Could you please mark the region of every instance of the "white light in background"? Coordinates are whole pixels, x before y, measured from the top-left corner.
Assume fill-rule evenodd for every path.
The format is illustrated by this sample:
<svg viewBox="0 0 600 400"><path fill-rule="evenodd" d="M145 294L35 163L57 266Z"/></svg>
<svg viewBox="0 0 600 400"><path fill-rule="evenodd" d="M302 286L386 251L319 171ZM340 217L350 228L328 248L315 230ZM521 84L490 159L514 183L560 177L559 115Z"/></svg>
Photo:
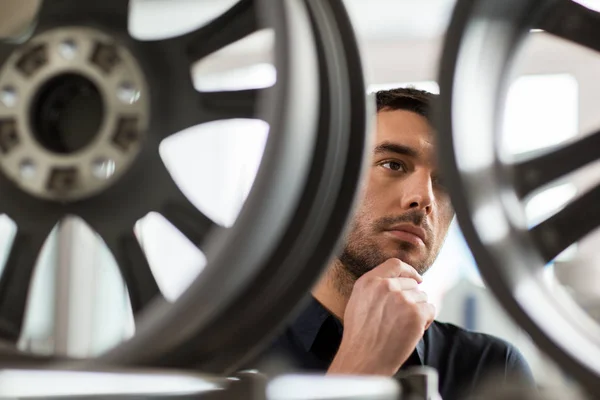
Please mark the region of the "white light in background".
<svg viewBox="0 0 600 400"><path fill-rule="evenodd" d="M512 83L507 96L501 140L501 158L507 158L527 154L527 157L533 156L537 151L556 146L573 139L578 134L579 108L579 90L577 80L570 73L521 76ZM544 189L527 200L524 206L528 227L535 226L561 209L577 195L577 188L571 181ZM576 252L577 246L573 245L561 253L556 259L566 260ZM546 274L551 273L551 268L548 268Z"/></svg>
<svg viewBox="0 0 600 400"><path fill-rule="evenodd" d="M261 161L268 134L268 126L264 121L239 119L233 120L217 121L192 128L171 137L161 143L160 150L161 157L178 186L188 199L201 211L220 226L230 226L234 223L252 185ZM206 258L200 251L161 216L151 214L141 220L137 230L153 272L163 293L168 300L175 301L206 266Z"/></svg>
<svg viewBox="0 0 600 400"><path fill-rule="evenodd" d="M229 226L233 224L244 201L248 186L252 184L260 163L268 135L268 124L260 120L242 119L233 119L213 122L193 127L163 141L160 146L160 154L167 168L182 191L188 199L209 217L221 225Z"/></svg>
<svg viewBox="0 0 600 400"><path fill-rule="evenodd" d="M377 400L392 399L397 399L400 393L399 385L394 380L384 377L352 376L347 377L330 375L326 378L318 375L285 375L273 379L266 388L266 399L271 400L322 400L329 399L333 400L340 399L373 399Z"/></svg>
<svg viewBox="0 0 600 400"><path fill-rule="evenodd" d="M507 96L501 140L500 157L507 159L521 155L533 156L537 151L556 146L573 139L578 134L579 108L579 90L577 80L570 74L523 75L513 82ZM573 183L568 182L544 189L526 201L524 207L528 226L532 227L554 214L576 196L577 188ZM566 260L573 256L577 248L576 243L561 253L556 260ZM546 274L551 273L551 268L548 268Z"/></svg>
<svg viewBox="0 0 600 400"><path fill-rule="evenodd" d="M276 80L276 69L272 64L263 63L217 72L205 73L194 73L194 85L197 90L206 92L266 88L275 84Z"/></svg>
<svg viewBox="0 0 600 400"><path fill-rule="evenodd" d="M273 29L262 29L239 40L201 59L192 66L192 72L195 88L200 91L236 90L265 88L275 84L277 72L273 62L273 52L275 37Z"/></svg>
<svg viewBox="0 0 600 400"><path fill-rule="evenodd" d="M236 0L214 0L192 1L154 0L134 0L130 2L129 19L129 31L134 38L141 40L159 40L165 38L178 36L192 31L206 24L224 12L236 2Z"/></svg>
<svg viewBox="0 0 600 400"><path fill-rule="evenodd" d="M537 194L527 201L525 207L525 213L530 227L536 225L544 220L566 205L569 201L573 199L577 193L577 189L575 185L571 183L566 183L548 188Z"/></svg>
<svg viewBox="0 0 600 400"><path fill-rule="evenodd" d="M592 10L600 12L600 1L596 0L571 0L582 5Z"/></svg>
<svg viewBox="0 0 600 400"><path fill-rule="evenodd" d="M137 231L141 233L143 249L149 261L150 267L160 289L166 300L173 302L184 292L204 268L206 264L206 256L178 230L161 215L156 213L150 213L136 225Z"/></svg>
<svg viewBox="0 0 600 400"><path fill-rule="evenodd" d="M577 194L577 187L572 183L568 182L563 184L557 185L546 189L536 194L527 201L525 205L525 210L528 226L532 227L542 222L553 215L569 203ZM573 258L577 253L577 243L570 246L558 255L554 261L567 261ZM554 279L553 265L549 265L545 270L545 280Z"/></svg>
<svg viewBox="0 0 600 400"><path fill-rule="evenodd" d="M191 376L168 374L146 374L95 372L36 370L21 371L17 370L2 370L0 374L0 398L16 398L25 397L46 398L56 396L92 396L136 394L166 394L170 395L200 393L208 391L221 389L217 384L204 379Z"/></svg>
<svg viewBox="0 0 600 400"><path fill-rule="evenodd" d="M15 236L17 232L17 226L15 222L9 217L5 214L0 214L0 243L3 247L1 252L0 263L0 276L3 270L11 248Z"/></svg>
<svg viewBox="0 0 600 400"><path fill-rule="evenodd" d="M490 201L479 206L475 211L473 217L473 222L482 242L485 244L493 244L502 240L509 234L509 228L503 214L501 206L490 199Z"/></svg>
<svg viewBox="0 0 600 400"><path fill-rule="evenodd" d="M578 129L579 106L578 97L578 81L570 74L552 74L550 75L533 75L520 77L513 82L507 95L501 140L501 157L508 157L550 147L561 143L576 136Z"/></svg>
<svg viewBox="0 0 600 400"><path fill-rule="evenodd" d="M414 38L437 38L443 35L451 16L455 0L378 0L374 1L356 0L344 0L344 4L350 16L354 27L359 37L369 40L388 40Z"/></svg>
<svg viewBox="0 0 600 400"><path fill-rule="evenodd" d="M420 90L424 90L434 94L439 94L439 84L435 81L420 81L416 82L386 83L370 84L368 87L368 92L370 93L375 92L381 90L388 90L392 89L401 88L412 87Z"/></svg>
<svg viewBox="0 0 600 400"><path fill-rule="evenodd" d="M213 122L190 128L161 142L160 154L169 171L186 197L213 221L222 226L231 226L235 221L252 185L261 161L269 127L264 121L248 119L232 119ZM137 232L143 243L145 251L162 292L168 300L175 301L206 266L206 257L159 215L148 215L138 226ZM218 56L224 52L234 52L248 46L251 42L272 43L273 35L272 31L260 31L249 37L235 43L194 65L193 70L194 85L197 90L205 92L256 89L272 86L276 81L276 70L272 64L265 62L222 69L210 63L218 61Z"/></svg>

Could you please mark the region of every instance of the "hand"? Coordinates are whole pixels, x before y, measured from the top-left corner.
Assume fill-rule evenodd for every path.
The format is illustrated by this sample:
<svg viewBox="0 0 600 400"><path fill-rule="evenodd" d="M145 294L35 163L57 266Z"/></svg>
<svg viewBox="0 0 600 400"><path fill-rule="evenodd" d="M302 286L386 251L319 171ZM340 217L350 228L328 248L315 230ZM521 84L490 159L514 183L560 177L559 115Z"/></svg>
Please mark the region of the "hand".
<svg viewBox="0 0 600 400"><path fill-rule="evenodd" d="M410 356L424 332L431 324L435 315L435 307L427 301L427 295L417 287L422 282L422 278L413 267L397 259L389 259L358 279L355 284L344 313L344 331L340 347L328 371L334 374L370 374L392 376Z"/></svg>

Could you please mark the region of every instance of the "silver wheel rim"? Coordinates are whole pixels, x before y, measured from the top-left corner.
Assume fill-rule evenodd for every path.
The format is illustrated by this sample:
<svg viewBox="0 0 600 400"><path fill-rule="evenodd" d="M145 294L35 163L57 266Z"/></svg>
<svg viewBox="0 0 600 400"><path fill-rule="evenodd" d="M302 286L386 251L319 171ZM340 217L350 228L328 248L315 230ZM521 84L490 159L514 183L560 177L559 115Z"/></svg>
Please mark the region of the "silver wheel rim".
<svg viewBox="0 0 600 400"><path fill-rule="evenodd" d="M600 42L595 44L586 29L595 30L589 23L600 20L598 14L569 1L509 1L503 2L466 0L457 3L445 44L439 78L441 95L438 122L441 162L460 224L486 283L508 312L532 337L534 341L571 375L577 377L586 388L594 393L599 390L600 362L600 328L567 294L550 290L539 277L542 267L568 246L592 230L589 225L568 233L557 229L564 219L575 212L575 208L564 210L528 231L520 201L535 189L591 161L589 153L567 163L564 168L546 168L550 161L565 157L575 159L559 149L548 158L543 156L510 166L501 163L497 148L500 119L507 87L506 82L511 62L522 41L531 28L542 28L550 33L599 50ZM596 135L590 139L582 140L578 146L588 147ZM564 23L565 18L571 18L572 24ZM582 206L578 199L574 204Z"/></svg>
<svg viewBox="0 0 600 400"><path fill-rule="evenodd" d="M8 262L10 270L30 272L36 257L23 257L23 248L38 250L52 224L66 214L79 215L102 237L114 254L128 286L136 318L136 336L98 358L80 361L51 358L47 359L70 367L83 368L104 364L198 367L209 372L223 372L241 361L273 332L310 288L334 250L354 203L366 145L366 104L360 60L350 25L341 2L335 1L326 6L311 1L289 0L282 2L243 0L205 27L179 37L158 42L136 42L126 33L127 2L111 0L100 3L75 1L43 2L34 34L65 26L81 26L81 20L93 16L96 29L110 35L135 56L147 83L150 121L139 151L130 167L106 189L77 202L43 202L0 177L6 198L0 205L20 229ZM164 136L195 124L223 118L256 116L270 123L271 130L255 184L234 226L226 229L217 226L192 207L154 159L158 156L157 145ZM111 197L123 196L136 187L139 203L156 208L207 255L207 268L172 306L163 300L134 237L120 233L143 215L136 207L125 204L123 209L96 216ZM197 93L191 84L188 64L266 25L275 30L275 65L279 74L276 86L260 91ZM3 360L38 363L45 358L17 352L5 352ZM7 291L3 297L0 281L0 309L12 299L23 301L23 296ZM338 76L338 81L320 90L325 75ZM15 335L15 321L8 319L6 340ZM241 335L236 329L247 329L257 320L268 321ZM1 61L10 55L13 47L3 47ZM160 192L176 193L173 198L162 198ZM146 187L148 176L152 176L153 191ZM15 206L8 196L16 196L20 206ZM234 242L236 251L229 250Z"/></svg>

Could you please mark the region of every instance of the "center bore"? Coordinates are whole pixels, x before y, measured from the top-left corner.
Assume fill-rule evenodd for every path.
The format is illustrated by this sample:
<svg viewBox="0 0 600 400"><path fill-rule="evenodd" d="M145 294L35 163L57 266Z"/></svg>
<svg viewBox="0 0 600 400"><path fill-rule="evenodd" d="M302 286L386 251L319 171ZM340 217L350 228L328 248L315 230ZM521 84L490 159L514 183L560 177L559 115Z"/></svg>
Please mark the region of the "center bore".
<svg viewBox="0 0 600 400"><path fill-rule="evenodd" d="M102 97L96 85L90 80L78 74L69 73L57 76L46 82L41 88L33 102L31 110L30 118L34 136L41 145L50 151L62 154L71 154L89 145L97 135L103 121L105 111Z"/></svg>

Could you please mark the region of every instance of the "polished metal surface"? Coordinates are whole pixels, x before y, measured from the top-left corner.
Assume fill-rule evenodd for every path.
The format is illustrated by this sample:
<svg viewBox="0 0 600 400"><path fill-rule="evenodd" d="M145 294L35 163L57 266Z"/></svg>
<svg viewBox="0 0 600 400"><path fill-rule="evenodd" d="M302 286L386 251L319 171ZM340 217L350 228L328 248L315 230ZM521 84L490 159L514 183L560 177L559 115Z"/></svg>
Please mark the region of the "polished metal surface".
<svg viewBox="0 0 600 400"><path fill-rule="evenodd" d="M136 320L136 335L98 358L79 360L29 354L2 343L0 361L4 365L36 366L32 371L0 370L0 396L124 395L149 394L151 383L166 382L159 394L178 396L171 390L223 396L197 398L236 398L241 392L256 390L256 399L331 398L399 398L403 388L391 380L290 376L278 377L265 386L228 386L229 381L202 376L179 382L175 377L119 372L80 371L110 365L191 368L217 374L230 374L265 343L306 294L338 245L355 202L364 166L367 144L367 105L361 60L352 28L341 0L242 0L215 20L187 34L160 41L141 41L131 38L127 29L128 1L117 0L94 2L45 0L27 41L2 43L0 53L0 212L12 217L19 229L0 280L0 339L15 343L21 332L33 267L49 230L67 215L78 215L100 235L115 256L127 287ZM577 209L597 209L597 189L531 230L526 227L520 202L538 188L578 167L596 160L597 136L542 156L508 165L499 157L496 148L500 113L511 59L533 26L600 51L600 45L591 38L598 15L567 1L517 0L459 0L446 40L440 73L442 100L437 118L443 169L461 226L488 284L507 310L540 346L592 393L600 392L600 327L566 294L547 287L540 278L542 266L597 225L596 212L589 220L580 218ZM235 224L229 228L219 226L195 208L177 187L157 154L160 141L192 125L230 118L259 118L270 124L268 143L254 186ZM78 88L98 89L106 111L94 141L66 152L43 142L32 125L31 113L49 81L66 73L85 78ZM227 92L203 92L195 90L189 73L191 64L250 34L268 27L275 32L274 61L278 82L270 88ZM133 232L134 224L148 212L159 212L207 255L207 267L174 304L165 301ZM406 379L405 391L415 389L419 396L436 398L434 370ZM134 116L137 133L123 151L115 137L122 115ZM74 168L80 180L62 177L57 186L49 183L53 169ZM108 57L94 58L98 43L108 47ZM536 394L515 389L514 398L538 398ZM112 54L118 54L122 66L112 70ZM73 370L67 372L42 369L49 364ZM65 379L83 382L76 393ZM562 24L562 15L569 15L571 24ZM564 223L579 217L574 227Z"/></svg>
<svg viewBox="0 0 600 400"><path fill-rule="evenodd" d="M389 377L365 376L341 376L299 375L282 375L271 380L266 388L267 400L384 400L408 399L397 382ZM421 398L415 396L416 400Z"/></svg>
<svg viewBox="0 0 600 400"><path fill-rule="evenodd" d="M599 36L600 14L568 0L560 1L513 0L506 1L462 0L457 3L446 39L439 77L441 96L438 124L442 166L461 227L487 284L511 316L530 334L537 345L552 357L570 375L575 377L593 394L600 393L600 328L565 291L547 286L542 274L544 266L571 244L579 240L598 225L598 188L593 189L538 225L528 229L523 209L523 200L535 190L597 159L597 142L600 134L596 132L582 140L525 160L507 163L499 155L498 142L502 113L511 63L520 45L532 28L542 28L547 32L595 50L600 50Z"/></svg>
<svg viewBox="0 0 600 400"><path fill-rule="evenodd" d="M222 390L227 386L228 380L224 378L209 377L198 374L170 371L136 370L112 370L80 371L32 369L2 369L0 373L0 398L6 399L11 398L79 398L91 396L106 398L122 398L126 396L165 396L192 395L199 396L204 393L209 393Z"/></svg>
<svg viewBox="0 0 600 400"><path fill-rule="evenodd" d="M0 211L14 220L18 230L0 280L0 339L15 343L21 332L35 261L51 227L70 214L79 217L99 234L114 255L127 288L136 322L135 336L97 358L81 360L66 359L63 355L40 356L3 346L0 359L5 365L37 365L50 362L73 368L87 368L99 365L141 365L194 368L220 373L234 369L271 336L313 284L338 244L355 202L367 146L367 107L361 61L353 30L340 0L325 3L311 0L242 0L218 17L192 32L168 39L143 41L132 38L128 31L129 1L113 0L90 2L77 0L43 1L30 34L23 42L6 41L0 45L0 63L5 90L0 95L14 110L22 109L18 99L39 96L44 93L43 78L20 82L11 73L24 53L35 50L26 71L44 71L45 80L71 68L93 83L111 105L108 122L130 109L141 119L148 117L144 136L134 142L127 158L117 158L107 141L110 122L97 140L69 154L53 155L31 142L25 155L4 158L7 166L0 175ZM186 128L211 121L237 118L258 118L270 124L269 136L255 183L234 225L227 228L218 225L195 207L178 188L160 158L158 148L162 140ZM265 27L275 32L274 61L278 81L270 88L232 91L204 92L194 89L189 68L197 61ZM133 230L135 223L150 212L160 213L206 255L208 265L187 290L173 305L164 299ZM53 197L37 178L41 166L59 164L70 158L86 176L84 190L65 191L63 179L61 196ZM99 59L79 58L99 42L110 46ZM111 73L115 53L129 61ZM47 50L52 56L50 64L41 55ZM12 143L13 129L8 124L8 143ZM90 90L87 81L76 87ZM18 138L29 133L20 130Z"/></svg>
<svg viewBox="0 0 600 400"><path fill-rule="evenodd" d="M397 382L390 378L361 376L333 376L329 377L302 374L292 375L283 375L269 380L260 374L246 373L224 378L213 377L196 373L177 370L170 371L147 369L142 370L122 369L91 370L85 371L0 369L0 398L7 399L134 399L146 398L166 399L228 400L233 399L262 400L397 400L401 398L402 391Z"/></svg>
<svg viewBox="0 0 600 400"><path fill-rule="evenodd" d="M31 29L31 23L37 12L41 2L41 0L4 0L2 4L3 12L0 16L0 39L20 40L23 35L27 35Z"/></svg>

